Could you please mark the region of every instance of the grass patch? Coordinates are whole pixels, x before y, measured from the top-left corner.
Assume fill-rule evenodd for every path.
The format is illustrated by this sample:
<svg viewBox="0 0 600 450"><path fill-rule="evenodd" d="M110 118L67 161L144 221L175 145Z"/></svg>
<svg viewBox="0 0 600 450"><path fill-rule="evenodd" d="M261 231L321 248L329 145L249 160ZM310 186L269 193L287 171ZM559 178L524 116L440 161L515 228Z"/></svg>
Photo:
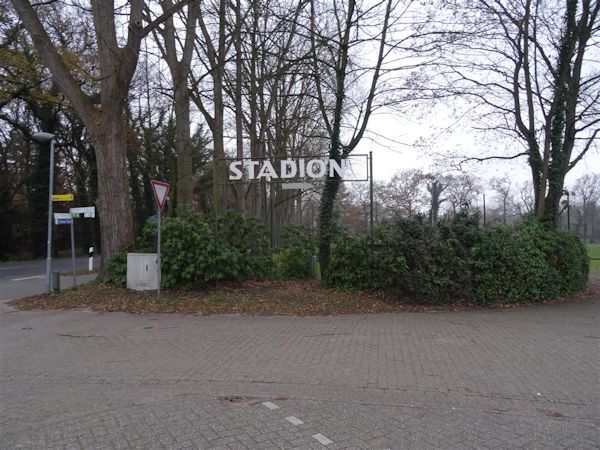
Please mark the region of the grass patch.
<svg viewBox="0 0 600 450"><path fill-rule="evenodd" d="M590 269L595 271L600 270L600 244L597 243L593 244L589 243L586 244L588 255L590 259Z"/></svg>

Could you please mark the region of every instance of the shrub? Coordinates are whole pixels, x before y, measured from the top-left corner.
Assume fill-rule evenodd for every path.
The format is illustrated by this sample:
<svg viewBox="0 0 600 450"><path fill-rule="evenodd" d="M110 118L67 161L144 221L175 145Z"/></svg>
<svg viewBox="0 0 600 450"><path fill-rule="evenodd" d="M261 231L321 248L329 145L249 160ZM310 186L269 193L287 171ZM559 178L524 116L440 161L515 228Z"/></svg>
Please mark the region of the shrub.
<svg viewBox="0 0 600 450"><path fill-rule="evenodd" d="M372 289L392 287L406 269L406 260L404 256L393 251L389 248L393 243L392 234L387 227L380 227L374 230L373 236L366 234L354 236L345 235L338 238L332 247L332 251L330 264L326 279L327 284L353 290L358 289Z"/></svg>
<svg viewBox="0 0 600 450"><path fill-rule="evenodd" d="M274 277L280 279L307 279L313 277L313 257L317 251L313 237L309 235L305 229L297 225L293 225L285 228L282 234L282 243L280 247L274 251L272 256L273 272Z"/></svg>
<svg viewBox="0 0 600 450"><path fill-rule="evenodd" d="M107 283L122 286L126 286L127 280L127 254L129 251L129 247L120 251L107 261L106 273L102 280Z"/></svg>
<svg viewBox="0 0 600 450"><path fill-rule="evenodd" d="M549 268L545 261L543 253L525 233L514 232L510 227L499 226L482 230L480 242L472 249L472 265L474 276L474 297L478 303L486 304L499 302L512 303L523 301L539 300L544 297L544 285L550 281Z"/></svg>
<svg viewBox="0 0 600 450"><path fill-rule="evenodd" d="M208 283L223 280L236 280L242 278L242 263L240 254L216 240L210 227L198 213L188 213L181 216L164 220L161 227L161 255L162 281L161 285L167 288L187 284L193 284L204 285Z"/></svg>
<svg viewBox="0 0 600 450"><path fill-rule="evenodd" d="M541 223L532 220L526 222L515 229L500 227L482 230L482 242L473 249L472 262L476 276L476 298L481 303L534 301L571 295L585 288L588 272L588 261L585 248L579 239L566 231L549 228Z"/></svg>
<svg viewBox="0 0 600 450"><path fill-rule="evenodd" d="M469 263L470 248L478 240L478 216L460 213L451 220L442 220L432 227L420 217L405 219L396 222L393 227L393 238L388 247L397 257L403 255L406 260L406 270L401 273L397 281L396 288L420 302L433 303L448 303L464 298L468 298L471 292L471 277Z"/></svg>
<svg viewBox="0 0 600 450"><path fill-rule="evenodd" d="M349 289L386 289L400 292L420 302L437 303L451 303L461 300L467 300L482 304L523 302L570 295L583 289L587 281L588 261L585 247L576 237L562 230L550 229L535 221L529 221L516 228L505 227L479 228L477 215L461 213L450 220L443 220L433 227L420 218L403 219L393 224L378 227L372 235L345 236L337 240L332 248L332 257L327 280L329 284Z"/></svg>
<svg viewBox="0 0 600 450"><path fill-rule="evenodd" d="M579 238L567 231L548 227L536 221L527 221L519 230L528 236L544 254L545 260L549 267L549 273L544 295L546 298L571 295L584 289L587 283L589 270L589 259L585 246Z"/></svg>
<svg viewBox="0 0 600 450"><path fill-rule="evenodd" d="M240 266L240 278L262 279L267 278L271 275L271 266L270 233L259 220L247 217L237 211L227 211L216 219L214 226L217 240L232 253L237 253L241 267Z"/></svg>
<svg viewBox="0 0 600 450"><path fill-rule="evenodd" d="M216 240L212 229L202 216L194 211L181 209L178 216L166 218L161 221L161 286L167 288L184 285L205 285L209 283L224 280L241 280L244 275L243 258L238 251ZM108 282L124 285L126 281L126 257L127 251L122 251L109 264L106 278ZM156 252L156 219L150 218L145 224L139 242L139 251L146 252Z"/></svg>

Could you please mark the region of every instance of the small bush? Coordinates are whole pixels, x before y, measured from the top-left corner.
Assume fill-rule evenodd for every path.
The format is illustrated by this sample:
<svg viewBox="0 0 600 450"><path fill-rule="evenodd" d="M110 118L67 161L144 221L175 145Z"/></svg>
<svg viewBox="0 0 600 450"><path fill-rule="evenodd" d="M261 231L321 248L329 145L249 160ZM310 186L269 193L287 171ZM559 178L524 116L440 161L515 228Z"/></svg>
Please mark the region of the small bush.
<svg viewBox="0 0 600 450"><path fill-rule="evenodd" d="M585 246L579 238L567 231L548 227L535 221L527 221L520 229L520 233L525 233L530 240L534 242L544 255L545 260L549 267L549 271L544 296L548 298L571 295L584 289L587 283L589 270L589 260Z"/></svg>
<svg viewBox="0 0 600 450"><path fill-rule="evenodd" d="M472 262L476 276L476 299L481 303L534 301L571 295L585 288L588 272L588 261L585 248L579 239L566 231L549 228L535 221L528 221L514 229L500 227L482 230L482 242L473 249Z"/></svg>
<svg viewBox="0 0 600 450"><path fill-rule="evenodd" d="M242 280L245 272L243 257L239 251L216 240L211 226L205 221L204 217L194 211L181 209L178 216L166 218L161 221L161 287L168 288L185 285L196 285L201 286L223 280ZM117 255L107 268L107 281L116 284L124 285L126 281L126 259L127 251L123 251ZM156 219L150 218L144 226L139 242L139 251L146 252L156 252Z"/></svg>
<svg viewBox="0 0 600 450"><path fill-rule="evenodd" d="M239 279L241 275L241 258L239 254L215 240L210 226L196 214L188 214L181 216L164 220L161 229L161 251L162 285L167 288L180 285L191 284L203 285L212 282L228 279Z"/></svg>
<svg viewBox="0 0 600 450"><path fill-rule="evenodd" d="M105 275L102 281L119 286L126 286L127 280L127 254L130 249L123 249L108 260Z"/></svg>

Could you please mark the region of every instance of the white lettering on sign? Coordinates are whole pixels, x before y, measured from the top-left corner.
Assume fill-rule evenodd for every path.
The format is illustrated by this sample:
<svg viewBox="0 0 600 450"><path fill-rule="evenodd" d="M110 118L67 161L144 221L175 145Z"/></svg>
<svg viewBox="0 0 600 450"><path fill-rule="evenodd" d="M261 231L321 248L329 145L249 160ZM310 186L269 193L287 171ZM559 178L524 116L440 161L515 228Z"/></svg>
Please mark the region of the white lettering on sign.
<svg viewBox="0 0 600 450"><path fill-rule="evenodd" d="M79 217L81 214L85 218L95 218L95 209L94 205L89 207L82 207L70 208L69 211L71 215Z"/></svg>
<svg viewBox="0 0 600 450"><path fill-rule="evenodd" d="M310 178L314 179L323 178L328 175L330 177L338 176L344 178L344 164L333 159L326 160L322 159L313 159L306 161L303 157L296 160L290 159L284 160L280 160L279 164L267 160L263 161L245 160L232 161L229 165L229 180L234 181L243 179L245 173L249 180L257 180L264 179L268 180L275 179Z"/></svg>
<svg viewBox="0 0 600 450"><path fill-rule="evenodd" d="M70 224L72 220L72 217L70 213L54 213L53 216L55 225L68 224Z"/></svg>

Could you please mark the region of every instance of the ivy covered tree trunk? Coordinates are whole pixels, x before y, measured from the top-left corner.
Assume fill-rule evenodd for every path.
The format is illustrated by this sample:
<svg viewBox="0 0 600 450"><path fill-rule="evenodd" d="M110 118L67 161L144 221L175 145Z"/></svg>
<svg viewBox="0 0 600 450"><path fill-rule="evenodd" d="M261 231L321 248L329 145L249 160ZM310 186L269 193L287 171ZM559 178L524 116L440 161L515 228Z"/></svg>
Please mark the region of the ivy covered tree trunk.
<svg viewBox="0 0 600 450"><path fill-rule="evenodd" d="M331 257L331 245L335 236L336 230L336 226L334 214L334 203L341 184L341 180L339 176L334 178L329 178L326 183L321 199L320 223L319 244L319 261L322 273L326 274L328 270Z"/></svg>
<svg viewBox="0 0 600 450"><path fill-rule="evenodd" d="M338 164L354 150L364 135L365 131L374 108L374 100L377 94L382 65L386 55L387 39L393 3L389 0L379 5L386 8L382 22L377 15L377 26L382 30L376 39L379 50L375 65L370 72L372 76L369 89L357 121L353 125L353 134L346 144L342 144L342 132L344 117L351 108L345 102L349 61L352 46L362 42L358 30L363 26L361 13L354 0L349 0L346 6L334 4L334 13L340 26L331 41L335 44L317 42L316 36L320 35L322 31L317 31L317 9L316 0L310 2L311 26L311 53L318 101L321 115L328 133L330 142L329 159L336 160ZM319 260L322 274L326 279L331 257L331 246L335 235L334 204L342 180L337 173L327 177L321 200L319 244ZM330 83L322 81L333 75L333 98L336 100L332 111L326 105L331 99L324 97L324 91ZM327 66L334 69L329 73L321 73L323 65L319 65L320 57L329 58ZM324 54L319 53L324 49L320 45L330 46ZM332 53L335 60L330 61ZM356 84L356 79L351 80Z"/></svg>
<svg viewBox="0 0 600 450"><path fill-rule="evenodd" d="M440 180L434 179L427 187L431 197L430 206L430 224L435 225L438 220L439 211L441 204L446 200L441 198L441 195L446 188L446 187Z"/></svg>

